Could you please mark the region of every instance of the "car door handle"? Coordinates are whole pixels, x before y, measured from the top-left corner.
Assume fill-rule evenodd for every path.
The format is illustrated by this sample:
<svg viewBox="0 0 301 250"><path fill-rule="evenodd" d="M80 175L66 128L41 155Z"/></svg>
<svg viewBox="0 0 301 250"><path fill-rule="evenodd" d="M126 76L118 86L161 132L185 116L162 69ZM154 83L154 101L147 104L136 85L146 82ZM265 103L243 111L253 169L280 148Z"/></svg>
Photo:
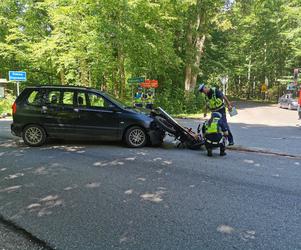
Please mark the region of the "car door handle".
<svg viewBox="0 0 301 250"><path fill-rule="evenodd" d="M48 106L42 106L42 113L45 113L43 114L47 113L48 108L46 107Z"/></svg>

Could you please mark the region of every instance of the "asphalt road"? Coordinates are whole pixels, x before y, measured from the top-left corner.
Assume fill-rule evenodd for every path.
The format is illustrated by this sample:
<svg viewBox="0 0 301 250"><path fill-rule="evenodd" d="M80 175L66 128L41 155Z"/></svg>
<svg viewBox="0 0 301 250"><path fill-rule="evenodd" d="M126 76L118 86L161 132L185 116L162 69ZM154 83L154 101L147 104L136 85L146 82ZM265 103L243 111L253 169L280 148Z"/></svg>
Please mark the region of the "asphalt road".
<svg viewBox="0 0 301 250"><path fill-rule="evenodd" d="M41 250L48 249L38 243L33 241L29 236L24 234L24 232L4 223L0 222L0 249L3 250Z"/></svg>
<svg viewBox="0 0 301 250"><path fill-rule="evenodd" d="M258 103L246 103L238 102L236 105L238 109L238 115L233 117L228 117L237 147L241 147L253 149L270 151L278 153L301 155L301 149L300 145L301 139L301 122L298 118L297 110L280 109L275 105L265 105ZM188 127L196 128L200 121L196 120L185 119L179 121L184 125Z"/></svg>
<svg viewBox="0 0 301 250"><path fill-rule="evenodd" d="M229 151L225 159L217 156L208 159L204 151L178 150L169 141L161 148L128 149L118 144L55 142L40 148L28 148L11 137L8 128L9 122L0 121L0 213L4 218L12 221L36 237L57 249L301 249L301 215L301 159L262 154ZM241 123L233 123L233 129L238 143L242 131L247 134L249 130L237 129ZM267 126L265 135L269 138L276 126ZM287 131L295 130L300 131L296 126L288 125ZM195 121L184 121L193 125ZM259 113L264 107L257 109Z"/></svg>

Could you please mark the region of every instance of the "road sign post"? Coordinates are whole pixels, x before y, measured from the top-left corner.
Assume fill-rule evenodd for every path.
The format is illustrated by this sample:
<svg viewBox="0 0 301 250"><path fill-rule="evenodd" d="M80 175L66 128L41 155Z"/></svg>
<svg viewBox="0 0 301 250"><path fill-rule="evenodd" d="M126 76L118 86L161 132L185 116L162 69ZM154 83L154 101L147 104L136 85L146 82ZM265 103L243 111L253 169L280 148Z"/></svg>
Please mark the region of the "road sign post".
<svg viewBox="0 0 301 250"><path fill-rule="evenodd" d="M7 82L6 78L0 78L0 98L5 98L5 87L7 83Z"/></svg>
<svg viewBox="0 0 301 250"><path fill-rule="evenodd" d="M20 92L20 82L18 81L16 82L17 88L17 96L19 96Z"/></svg>
<svg viewBox="0 0 301 250"><path fill-rule="evenodd" d="M25 81L27 80L27 76L26 72L20 71L9 71L9 81L15 81L17 86L17 96L19 96L20 92L20 83L21 81Z"/></svg>

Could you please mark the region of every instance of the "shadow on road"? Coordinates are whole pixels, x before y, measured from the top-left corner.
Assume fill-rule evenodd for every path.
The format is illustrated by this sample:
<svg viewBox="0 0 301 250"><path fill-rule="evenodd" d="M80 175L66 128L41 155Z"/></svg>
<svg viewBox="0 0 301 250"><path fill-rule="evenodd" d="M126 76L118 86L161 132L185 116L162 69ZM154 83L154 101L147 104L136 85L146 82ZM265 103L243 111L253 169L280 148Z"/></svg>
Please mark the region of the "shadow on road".
<svg viewBox="0 0 301 250"><path fill-rule="evenodd" d="M253 108L264 107L272 107L276 105L276 103L259 102L253 101L233 101L234 106L238 109L242 110L245 109Z"/></svg>

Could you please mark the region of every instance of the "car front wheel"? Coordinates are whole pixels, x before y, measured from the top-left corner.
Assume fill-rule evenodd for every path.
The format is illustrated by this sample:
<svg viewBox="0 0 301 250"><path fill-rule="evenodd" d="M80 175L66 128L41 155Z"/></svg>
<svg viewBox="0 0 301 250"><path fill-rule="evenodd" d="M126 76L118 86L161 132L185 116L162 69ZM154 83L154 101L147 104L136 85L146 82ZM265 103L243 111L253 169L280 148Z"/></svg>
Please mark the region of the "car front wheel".
<svg viewBox="0 0 301 250"><path fill-rule="evenodd" d="M128 129L125 134L125 141L128 147L137 148L145 146L147 142L147 136L146 132L140 127L136 126Z"/></svg>
<svg viewBox="0 0 301 250"><path fill-rule="evenodd" d="M45 131L41 126L37 125L28 125L30 126L26 126L23 130L22 136L25 144L30 146L35 147L40 146L44 144L46 140L46 135Z"/></svg>

